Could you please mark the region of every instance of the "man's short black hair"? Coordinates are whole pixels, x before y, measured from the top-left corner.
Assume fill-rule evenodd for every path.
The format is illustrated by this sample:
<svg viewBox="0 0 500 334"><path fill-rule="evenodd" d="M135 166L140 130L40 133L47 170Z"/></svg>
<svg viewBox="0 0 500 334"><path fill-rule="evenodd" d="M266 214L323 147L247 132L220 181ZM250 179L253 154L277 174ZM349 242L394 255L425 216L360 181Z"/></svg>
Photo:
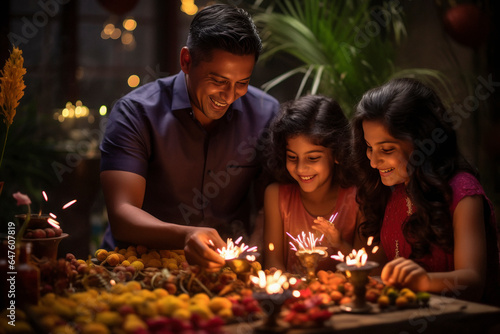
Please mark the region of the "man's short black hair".
<svg viewBox="0 0 500 334"><path fill-rule="evenodd" d="M255 55L256 63L262 49L262 43L256 27L249 13L243 9L227 4L215 4L204 8L196 14L191 23L187 43L193 62L195 65L202 60L209 61L212 55L212 50L217 49L223 50L238 55Z"/></svg>

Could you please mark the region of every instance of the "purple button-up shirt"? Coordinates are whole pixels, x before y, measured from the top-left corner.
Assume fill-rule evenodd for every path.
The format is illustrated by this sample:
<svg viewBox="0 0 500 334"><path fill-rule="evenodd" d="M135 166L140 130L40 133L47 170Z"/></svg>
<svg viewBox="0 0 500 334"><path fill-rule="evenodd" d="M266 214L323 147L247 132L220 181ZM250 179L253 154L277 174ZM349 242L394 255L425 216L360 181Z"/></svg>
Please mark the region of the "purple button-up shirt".
<svg viewBox="0 0 500 334"><path fill-rule="evenodd" d="M196 226L208 226L216 228L223 238L251 232L250 214L253 195L251 191L261 171L261 154L266 146L259 139L267 134L266 129L280 107L278 101L255 87L249 86L247 94L235 101L224 116L215 122L214 128L207 132L194 117L188 96L184 72L160 79L136 89L116 102L111 112L101 147L101 170L120 170L139 174L146 179L145 195L142 209L162 220L173 223ZM109 228L104 242L113 246Z"/></svg>

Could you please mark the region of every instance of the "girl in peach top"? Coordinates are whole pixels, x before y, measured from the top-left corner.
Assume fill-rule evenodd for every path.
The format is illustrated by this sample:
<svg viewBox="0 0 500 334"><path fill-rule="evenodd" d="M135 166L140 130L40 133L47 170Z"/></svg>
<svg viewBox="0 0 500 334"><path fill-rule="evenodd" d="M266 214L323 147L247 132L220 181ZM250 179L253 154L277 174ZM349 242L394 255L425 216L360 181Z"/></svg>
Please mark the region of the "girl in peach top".
<svg viewBox="0 0 500 334"><path fill-rule="evenodd" d="M336 254L339 250L346 254L350 253L356 240L361 244L362 240L356 237L356 227L361 218L355 198L356 190L350 181L346 160L349 141L349 123L337 102L329 98L316 95L309 95L283 105L279 114L271 127L271 158L267 164L280 182L269 185L265 192L264 213L265 217L264 240L266 246L264 252L265 268L273 267L295 273L303 273L303 269L289 243L292 239L286 233L296 237L302 233L315 232L316 238L324 234L323 246L328 246L328 255ZM336 261L327 256L320 264L319 268L335 270ZM337 214L332 225L328 219ZM274 250L268 249L270 244L274 244Z"/></svg>

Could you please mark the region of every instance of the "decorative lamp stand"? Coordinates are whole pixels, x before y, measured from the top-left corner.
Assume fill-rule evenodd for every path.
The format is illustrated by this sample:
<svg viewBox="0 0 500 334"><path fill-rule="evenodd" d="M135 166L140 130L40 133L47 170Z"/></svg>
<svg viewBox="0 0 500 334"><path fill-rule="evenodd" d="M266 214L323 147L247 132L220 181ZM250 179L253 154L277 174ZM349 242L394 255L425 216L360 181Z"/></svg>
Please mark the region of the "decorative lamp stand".
<svg viewBox="0 0 500 334"><path fill-rule="evenodd" d="M292 294L290 290L285 290L281 293L270 294L264 291L260 292L255 292L253 295L254 299L258 301L263 311L266 316L262 325L258 326L254 329L254 333L283 333L287 331L287 328L279 325L278 320L282 307L282 306L287 299L292 297Z"/></svg>
<svg viewBox="0 0 500 334"><path fill-rule="evenodd" d="M360 266L354 265L348 265L345 263L341 263L337 264L337 269L345 272L348 277L349 281L353 284L354 290L354 299L352 303L346 304L340 306L341 310L345 312L356 313L367 313L371 311L372 306L366 302L366 285L368 282L368 276L371 270L379 266L378 262L371 261L367 261L364 265Z"/></svg>
<svg viewBox="0 0 500 334"><path fill-rule="evenodd" d="M244 283L248 285L250 280L250 276L252 273L252 266L246 256L241 255L237 258L226 260L226 263L230 268L237 276L237 278L244 282ZM252 253L256 258L260 255L257 253Z"/></svg>
<svg viewBox="0 0 500 334"><path fill-rule="evenodd" d="M312 250L300 250L296 251L296 255L299 259L302 266L306 268L307 274L307 279L310 281L316 279L316 270L319 260L328 256L327 250L326 252L327 247L316 247Z"/></svg>

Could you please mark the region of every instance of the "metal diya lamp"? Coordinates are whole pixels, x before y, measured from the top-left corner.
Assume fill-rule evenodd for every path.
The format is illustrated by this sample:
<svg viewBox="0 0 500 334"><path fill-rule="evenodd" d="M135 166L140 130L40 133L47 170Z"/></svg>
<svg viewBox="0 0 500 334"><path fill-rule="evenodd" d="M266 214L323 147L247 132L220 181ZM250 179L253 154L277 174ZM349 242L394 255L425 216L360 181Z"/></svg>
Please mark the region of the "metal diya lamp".
<svg viewBox="0 0 500 334"><path fill-rule="evenodd" d="M296 237L294 237L287 232L287 235L294 241L290 241L291 249L296 251L296 256L298 257L301 264L306 269L307 273L307 279L312 280L316 279L316 270L319 260L328 256L327 247L319 247L315 244L323 239L323 235L317 239L313 233L309 232L307 236L304 231Z"/></svg>
<svg viewBox="0 0 500 334"><path fill-rule="evenodd" d="M361 266L353 265L349 265L345 263L341 263L337 264L337 269L345 272L349 280L353 284L354 292L354 297L352 302L347 304L341 305L340 307L342 311L353 313L367 313L371 311L372 306L366 302L366 286L368 282L368 277L371 270L379 266L378 262L368 261Z"/></svg>
<svg viewBox="0 0 500 334"><path fill-rule="evenodd" d="M237 278L247 284L250 282L250 276L253 272L253 268L251 264L259 255L258 253L255 253L251 255L246 254L242 254L237 258L230 259L226 259L226 263L237 276Z"/></svg>
<svg viewBox="0 0 500 334"><path fill-rule="evenodd" d="M253 293L253 298L258 301L265 316L262 324L254 329L254 333L281 333L286 332L287 329L279 324L278 319L281 312L282 306L286 300L292 297L292 292L288 288L289 285L287 277L278 269L274 274L266 276L263 271L259 271L257 276L251 276L251 281L258 286L257 291Z"/></svg>
<svg viewBox="0 0 500 334"><path fill-rule="evenodd" d="M346 273L346 275L353 286L354 290L354 295L353 302L347 304L341 305L341 309L346 312L355 313L368 313L372 309L371 305L366 302L366 286L368 282L368 276L372 269L376 268L379 264L373 261L367 261L368 255L364 248L357 251L353 250L348 256L344 256L340 251L337 255L330 256L335 259L343 262L337 264L337 269ZM374 237L368 237L368 246L371 246ZM378 250L378 246L376 246L372 249L372 253L374 253Z"/></svg>
<svg viewBox="0 0 500 334"><path fill-rule="evenodd" d="M296 251L296 256L298 257L301 264L307 271L307 280L316 280L316 270L319 260L328 256L327 250L326 252L327 247L316 247L313 249L304 249Z"/></svg>
<svg viewBox="0 0 500 334"><path fill-rule="evenodd" d="M255 261L259 254L256 246L252 247L247 246L243 242L240 246L239 244L243 237L239 237L234 243L231 238L227 238L227 246L217 250L221 257L225 259L226 263L239 279L247 284L249 283L253 268L251 262Z"/></svg>

